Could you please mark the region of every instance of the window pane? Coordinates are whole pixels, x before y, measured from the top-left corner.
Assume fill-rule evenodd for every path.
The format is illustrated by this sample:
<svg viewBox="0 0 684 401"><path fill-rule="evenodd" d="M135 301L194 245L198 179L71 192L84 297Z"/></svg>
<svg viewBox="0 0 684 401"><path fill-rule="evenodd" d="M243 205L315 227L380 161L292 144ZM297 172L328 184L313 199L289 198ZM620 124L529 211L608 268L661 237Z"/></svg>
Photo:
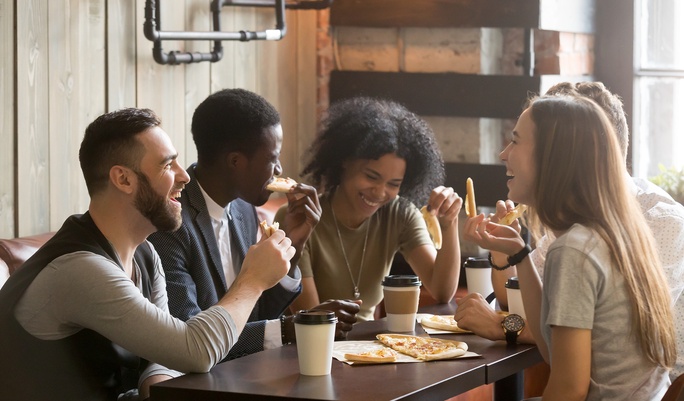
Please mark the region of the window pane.
<svg viewBox="0 0 684 401"><path fill-rule="evenodd" d="M684 164L684 78L651 78L643 77L637 79L636 88L636 97L639 101L634 121L635 125L632 151L634 155L633 174L640 177L649 177L657 175L659 171L658 165L662 164L666 167L676 166L680 169Z"/></svg>
<svg viewBox="0 0 684 401"><path fill-rule="evenodd" d="M640 64L637 68L656 69L677 69L684 70L684 22L684 1L678 0L641 0L641 12L639 24L641 28L640 37Z"/></svg>

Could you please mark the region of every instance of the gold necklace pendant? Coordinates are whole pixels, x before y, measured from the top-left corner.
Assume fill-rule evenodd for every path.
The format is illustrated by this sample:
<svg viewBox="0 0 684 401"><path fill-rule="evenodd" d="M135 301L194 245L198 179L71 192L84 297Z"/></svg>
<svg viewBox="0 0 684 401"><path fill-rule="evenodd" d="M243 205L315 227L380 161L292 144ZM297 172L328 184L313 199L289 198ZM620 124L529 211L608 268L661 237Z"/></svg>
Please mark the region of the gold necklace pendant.
<svg viewBox="0 0 684 401"><path fill-rule="evenodd" d="M332 213L337 234L346 266L350 276L354 289L354 298L359 300L361 295L359 289L360 282L362 270L363 270L367 243L370 225L371 224L372 216L370 217L366 231L363 249L362 250L361 262L357 278L355 281L354 279L346 253L337 220L333 205L332 204L332 199L329 199L329 203Z"/></svg>

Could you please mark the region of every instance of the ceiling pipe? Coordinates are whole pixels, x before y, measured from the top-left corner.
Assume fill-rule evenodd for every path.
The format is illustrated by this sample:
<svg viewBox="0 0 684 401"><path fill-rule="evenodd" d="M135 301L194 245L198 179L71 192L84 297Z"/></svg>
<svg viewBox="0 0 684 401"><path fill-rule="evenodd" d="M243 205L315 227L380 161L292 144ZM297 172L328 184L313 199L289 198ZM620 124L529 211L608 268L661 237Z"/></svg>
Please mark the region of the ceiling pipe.
<svg viewBox="0 0 684 401"><path fill-rule="evenodd" d="M154 42L153 49L153 57L156 63L174 65L206 61L215 62L220 60L223 55L222 40L248 41L253 40L281 40L286 34L285 8L300 9L323 9L328 7L332 4L332 0L317 0L290 2L283 0L212 0L211 9L213 25L213 31L208 32L178 31L161 31L160 8L158 0L146 0L145 11L144 34L147 39ZM267 29L263 31L253 31L221 32L220 16L221 8L225 6L275 7L276 25L275 29ZM165 40L214 40L214 47L210 53L172 51L165 53L160 43Z"/></svg>

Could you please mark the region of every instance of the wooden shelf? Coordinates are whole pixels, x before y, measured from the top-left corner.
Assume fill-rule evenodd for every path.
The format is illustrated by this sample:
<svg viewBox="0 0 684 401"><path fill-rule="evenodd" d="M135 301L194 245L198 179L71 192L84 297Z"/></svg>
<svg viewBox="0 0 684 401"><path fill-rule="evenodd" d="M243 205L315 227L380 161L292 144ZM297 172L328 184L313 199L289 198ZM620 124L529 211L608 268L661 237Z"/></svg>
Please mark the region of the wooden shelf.
<svg viewBox="0 0 684 401"><path fill-rule="evenodd" d="M424 27L428 28L447 27L484 27L503 28L507 27L532 28L557 31L590 33L594 31L595 0L574 0L570 1L548 0L334 0L331 9L331 26L395 27Z"/></svg>
<svg viewBox="0 0 684 401"><path fill-rule="evenodd" d="M524 76L484 75L448 73L404 73L353 71L333 71L331 75L330 88L330 100L334 101L355 96L365 96L391 99L403 104L412 111L422 116L446 116L500 118L509 118L514 119L518 117L527 98L532 94L543 92L556 82L565 81L592 80L589 76L575 77L551 75L535 76Z"/></svg>

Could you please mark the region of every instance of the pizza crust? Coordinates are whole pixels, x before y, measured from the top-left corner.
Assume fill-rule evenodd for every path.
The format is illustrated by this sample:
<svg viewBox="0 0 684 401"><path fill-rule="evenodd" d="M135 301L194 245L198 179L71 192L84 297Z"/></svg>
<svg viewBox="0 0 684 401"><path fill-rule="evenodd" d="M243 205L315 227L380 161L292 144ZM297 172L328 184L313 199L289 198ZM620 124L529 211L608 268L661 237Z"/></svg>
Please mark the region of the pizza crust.
<svg viewBox="0 0 684 401"><path fill-rule="evenodd" d="M381 349L358 353L345 353L344 358L349 361L358 362L371 362L375 363L396 362L397 360L397 355L395 351L390 348L384 347Z"/></svg>
<svg viewBox="0 0 684 401"><path fill-rule="evenodd" d="M477 209L475 199L475 194L473 180L469 177L466 181L466 191L465 208L467 217L472 218L477 216Z"/></svg>
<svg viewBox="0 0 684 401"><path fill-rule="evenodd" d="M454 319L453 315L433 315L429 316L426 316L421 319L421 324L424 326L435 329L448 331L458 333L472 333L471 331L459 328L457 323Z"/></svg>
<svg viewBox="0 0 684 401"><path fill-rule="evenodd" d="M262 230L263 236L266 238L268 238L279 229L279 223L274 221L274 225L269 225L265 220L260 222L260 226Z"/></svg>
<svg viewBox="0 0 684 401"><path fill-rule="evenodd" d="M468 348L467 344L463 342L427 337L421 337L409 335L393 334L378 334L376 337L380 342L396 351L413 357L417 359L427 361L449 359L463 356L466 352Z"/></svg>

